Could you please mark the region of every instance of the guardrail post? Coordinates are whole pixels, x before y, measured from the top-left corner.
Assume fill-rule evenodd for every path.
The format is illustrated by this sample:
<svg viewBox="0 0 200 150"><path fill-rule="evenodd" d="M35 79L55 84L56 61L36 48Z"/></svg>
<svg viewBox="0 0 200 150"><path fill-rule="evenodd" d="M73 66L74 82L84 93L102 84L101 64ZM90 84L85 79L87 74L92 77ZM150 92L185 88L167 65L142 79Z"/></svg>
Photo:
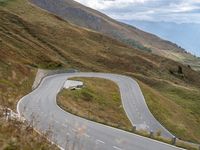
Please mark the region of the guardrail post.
<svg viewBox="0 0 200 150"><path fill-rule="evenodd" d="M132 131L132 132L136 132L136 126L133 126Z"/></svg>
<svg viewBox="0 0 200 150"><path fill-rule="evenodd" d="M151 129L149 137L152 138L153 138L154 133Z"/></svg>
<svg viewBox="0 0 200 150"><path fill-rule="evenodd" d="M4 111L4 113L6 121L10 120L9 119L9 112L8 108L5 108Z"/></svg>
<svg viewBox="0 0 200 150"><path fill-rule="evenodd" d="M199 146L199 150L200 150L200 144Z"/></svg>
<svg viewBox="0 0 200 150"><path fill-rule="evenodd" d="M176 136L172 137L172 145L176 145L176 137L174 137Z"/></svg>

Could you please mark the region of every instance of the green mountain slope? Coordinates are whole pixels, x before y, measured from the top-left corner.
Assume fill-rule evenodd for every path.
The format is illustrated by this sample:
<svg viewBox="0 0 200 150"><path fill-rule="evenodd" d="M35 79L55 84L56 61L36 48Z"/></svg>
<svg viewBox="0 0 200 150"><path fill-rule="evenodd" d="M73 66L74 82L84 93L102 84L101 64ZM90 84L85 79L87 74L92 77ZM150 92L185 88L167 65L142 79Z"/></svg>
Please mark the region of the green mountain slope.
<svg viewBox="0 0 200 150"><path fill-rule="evenodd" d="M72 0L56 0L58 1L50 0L29 0L38 6L55 14L61 17L66 20L71 22L77 25L99 32L111 37L127 44L132 47L142 50L151 51L155 54L169 58L187 65L191 65L194 69L198 70L200 67L200 59L199 59L188 53L183 49L172 42L166 41L156 36L142 31L134 27L116 21L101 13L97 11L84 6Z"/></svg>

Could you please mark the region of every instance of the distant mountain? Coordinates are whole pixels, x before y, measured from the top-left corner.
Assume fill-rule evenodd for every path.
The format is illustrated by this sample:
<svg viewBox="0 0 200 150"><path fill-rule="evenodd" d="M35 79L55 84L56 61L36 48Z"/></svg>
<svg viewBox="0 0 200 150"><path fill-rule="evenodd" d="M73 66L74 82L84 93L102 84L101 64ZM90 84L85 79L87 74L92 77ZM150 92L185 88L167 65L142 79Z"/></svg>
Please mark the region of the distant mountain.
<svg viewBox="0 0 200 150"><path fill-rule="evenodd" d="M177 61L186 63L187 64L186 60L192 61L192 63L188 63L193 65L193 61L194 59L196 67L196 61L198 62L195 57L185 52L185 50L173 43L162 39L157 36L148 33L138 29L134 27L117 21L97 11L82 5L72 0L29 0L34 4L53 13L66 20L74 24L99 32L116 39L127 44L132 47L142 50L151 51L156 54L166 57L170 58Z"/></svg>
<svg viewBox="0 0 200 150"><path fill-rule="evenodd" d="M200 56L200 41L199 43L200 35L200 24L188 23L181 23L181 24L170 22L159 22L141 21L136 20L130 21L124 21L124 20L122 21L132 25L133 25L141 29L142 30L155 34L160 37L167 40L172 41L176 43L185 49L199 56Z"/></svg>

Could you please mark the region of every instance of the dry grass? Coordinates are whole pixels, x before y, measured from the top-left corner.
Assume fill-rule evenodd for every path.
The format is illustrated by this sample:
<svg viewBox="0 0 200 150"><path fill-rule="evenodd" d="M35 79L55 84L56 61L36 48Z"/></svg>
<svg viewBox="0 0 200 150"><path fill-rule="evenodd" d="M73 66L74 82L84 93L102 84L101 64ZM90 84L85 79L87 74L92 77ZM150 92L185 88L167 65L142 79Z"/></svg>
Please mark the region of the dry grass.
<svg viewBox="0 0 200 150"><path fill-rule="evenodd" d="M156 84L160 84L158 88L156 85L152 85L154 89L151 88L145 84L139 82L143 92L148 105L151 111L154 115L165 127L179 138L188 141L195 142L199 142L200 136L200 116L199 118L200 110L199 112L200 108L198 97L200 97L200 94L198 90L187 90L183 88L173 86L169 84L163 83L159 83L159 82Z"/></svg>
<svg viewBox="0 0 200 150"><path fill-rule="evenodd" d="M117 85L111 81L105 79L95 78L75 78L75 80L83 81L85 85L85 87L79 90L64 90L59 94L58 99L58 104L65 110L71 113L88 119L97 122L111 126L123 129L130 130L132 129L132 126L125 113L122 106L119 90Z"/></svg>
<svg viewBox="0 0 200 150"><path fill-rule="evenodd" d="M58 148L54 145L50 144L46 139L45 136L38 135L28 123L22 123L16 120L10 120L6 121L4 117L0 116L0 149L3 150L58 150ZM3 114L1 113L0 113L1 116Z"/></svg>
<svg viewBox="0 0 200 150"><path fill-rule="evenodd" d="M23 66L17 65L13 66L9 66L6 68L1 68L2 73L0 76L0 105L11 108L14 110L16 109L16 105L19 99L30 92L31 92L32 88L32 85L35 77L36 71L35 69L31 69Z"/></svg>

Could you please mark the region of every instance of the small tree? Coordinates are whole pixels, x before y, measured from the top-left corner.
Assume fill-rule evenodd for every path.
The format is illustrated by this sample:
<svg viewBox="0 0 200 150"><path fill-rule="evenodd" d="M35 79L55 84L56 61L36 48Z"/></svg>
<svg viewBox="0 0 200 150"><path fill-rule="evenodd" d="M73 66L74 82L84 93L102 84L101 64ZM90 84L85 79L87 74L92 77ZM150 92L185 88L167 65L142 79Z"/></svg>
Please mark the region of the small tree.
<svg viewBox="0 0 200 150"><path fill-rule="evenodd" d="M183 71L181 66L178 66L178 74L183 74Z"/></svg>

